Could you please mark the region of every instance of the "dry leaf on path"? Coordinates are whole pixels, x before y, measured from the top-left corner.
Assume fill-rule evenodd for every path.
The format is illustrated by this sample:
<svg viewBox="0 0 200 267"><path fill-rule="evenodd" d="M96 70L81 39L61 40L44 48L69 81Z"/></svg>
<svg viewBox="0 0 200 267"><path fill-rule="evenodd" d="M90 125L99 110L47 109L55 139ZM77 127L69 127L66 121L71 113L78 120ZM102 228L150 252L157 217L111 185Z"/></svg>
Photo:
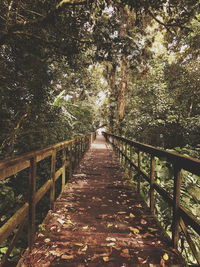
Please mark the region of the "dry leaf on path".
<svg viewBox="0 0 200 267"><path fill-rule="evenodd" d="M135 233L139 233L139 229L133 227L129 227L130 230Z"/></svg>
<svg viewBox="0 0 200 267"><path fill-rule="evenodd" d="M74 255L63 255L62 254L61 259L67 260L72 259L74 259Z"/></svg>
<svg viewBox="0 0 200 267"><path fill-rule="evenodd" d="M129 254L129 250L127 249L123 249L122 252L128 254Z"/></svg>
<svg viewBox="0 0 200 267"><path fill-rule="evenodd" d="M88 246L86 244L85 246L81 251L85 252L88 248Z"/></svg>
<svg viewBox="0 0 200 267"><path fill-rule="evenodd" d="M107 236L106 241L111 241L115 242L116 240L116 238L108 237Z"/></svg>
<svg viewBox="0 0 200 267"><path fill-rule="evenodd" d="M161 257L166 261L170 258L169 257L167 253L166 253Z"/></svg>
<svg viewBox="0 0 200 267"><path fill-rule="evenodd" d="M59 218L58 217L57 222L58 222L63 225L65 222L65 221Z"/></svg>
<svg viewBox="0 0 200 267"><path fill-rule="evenodd" d="M148 231L149 230L152 232L158 231L159 230L154 228L148 227Z"/></svg>
<svg viewBox="0 0 200 267"><path fill-rule="evenodd" d="M146 223L147 225L147 221L143 219L141 219L141 224L145 225Z"/></svg>
<svg viewBox="0 0 200 267"><path fill-rule="evenodd" d="M126 212L122 211L116 213L120 214L126 214Z"/></svg>
<svg viewBox="0 0 200 267"><path fill-rule="evenodd" d="M113 241L112 243L108 243L107 246L110 247L114 247L115 245L115 243Z"/></svg>
<svg viewBox="0 0 200 267"><path fill-rule="evenodd" d="M75 243L74 245L82 247L85 245L82 243Z"/></svg>
<svg viewBox="0 0 200 267"><path fill-rule="evenodd" d="M110 258L108 257L103 257L103 261L106 262L110 261Z"/></svg>

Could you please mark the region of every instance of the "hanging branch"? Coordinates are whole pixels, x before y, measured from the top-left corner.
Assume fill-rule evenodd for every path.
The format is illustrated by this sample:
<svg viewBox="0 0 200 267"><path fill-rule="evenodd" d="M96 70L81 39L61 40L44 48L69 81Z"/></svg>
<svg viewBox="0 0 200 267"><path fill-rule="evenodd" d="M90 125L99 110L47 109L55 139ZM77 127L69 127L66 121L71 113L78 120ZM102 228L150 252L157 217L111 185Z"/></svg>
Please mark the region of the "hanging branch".
<svg viewBox="0 0 200 267"><path fill-rule="evenodd" d="M183 24L177 23L165 23L160 20L149 10L146 12L157 22L161 25L165 27L166 29L172 33L169 28L172 27L177 27L183 30L184 29L188 30L192 32L193 30L188 27L181 25Z"/></svg>

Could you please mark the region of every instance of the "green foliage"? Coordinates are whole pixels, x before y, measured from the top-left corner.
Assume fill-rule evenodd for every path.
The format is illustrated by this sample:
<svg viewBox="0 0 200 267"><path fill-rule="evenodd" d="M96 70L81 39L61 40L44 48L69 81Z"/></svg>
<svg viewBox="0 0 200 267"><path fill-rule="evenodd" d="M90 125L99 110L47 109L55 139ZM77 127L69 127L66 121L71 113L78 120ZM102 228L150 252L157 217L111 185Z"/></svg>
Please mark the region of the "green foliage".
<svg viewBox="0 0 200 267"><path fill-rule="evenodd" d="M10 1L2 0L0 8L0 158L1 159L44 147L57 142L94 130L104 123L112 126L113 131L122 130L122 134L140 141L164 147L181 147L187 144L194 146L200 143L200 127L199 60L199 24L198 1L180 0L175 5L173 0L147 1L131 1L127 0L115 1L86 1L77 5L76 1ZM28 173L24 172L1 183L0 198L1 224L8 219L21 204L26 200L27 194L26 190ZM186 181L184 192L188 191L192 197L190 201L195 209L196 201L199 201L198 186L193 187L199 178L192 176ZM38 169L37 178L37 187L43 184L43 181L49 177L49 162L45 161ZM170 177L169 168L166 163L159 161L157 165L158 180L161 185L165 176ZM120 119L118 114L122 101L125 108ZM1 256L6 252L7 242L0 250ZM142 165L149 172L144 155ZM122 90L123 82L127 82L126 89ZM162 204L160 209L161 213L165 209ZM40 213L46 212L40 207ZM18 250L14 250L14 259ZM188 202L188 195L187 197L182 200ZM170 187L170 180L166 180Z"/></svg>
<svg viewBox="0 0 200 267"><path fill-rule="evenodd" d="M186 171L182 171L181 198L180 197L181 205L192 213L196 217L200 220L200 211L199 207L200 201L200 177ZM173 196L174 178L174 170L172 164L171 164L163 158L156 158L156 167L155 171L156 183L158 184L172 196ZM156 191L155 195L156 205L156 209L155 213L161 225L167 234L172 237L171 227L172 223L172 209L164 199ZM196 261L191 252L183 233L181 231L181 236L179 246L180 251L181 251L189 264L194 264ZM140 175L141 187L141 193L143 197L149 206L149 193L150 187L148 182ZM178 147L169 151L173 152L180 153L186 156L193 155L199 155L199 152L195 151L187 146L183 148ZM149 157L146 153L142 153L142 158L141 165L142 169L149 173ZM198 252L200 248L198 235L193 230L189 228L189 232ZM136 185L138 177L138 173L134 172L134 177L132 181Z"/></svg>

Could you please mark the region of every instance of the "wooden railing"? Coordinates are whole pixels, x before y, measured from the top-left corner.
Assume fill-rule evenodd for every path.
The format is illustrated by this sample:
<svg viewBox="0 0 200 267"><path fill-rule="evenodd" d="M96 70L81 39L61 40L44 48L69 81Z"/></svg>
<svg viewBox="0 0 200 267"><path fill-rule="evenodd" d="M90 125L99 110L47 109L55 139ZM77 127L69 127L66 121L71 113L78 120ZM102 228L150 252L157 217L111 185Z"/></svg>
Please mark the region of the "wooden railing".
<svg viewBox="0 0 200 267"><path fill-rule="evenodd" d="M152 146L129 140L125 138L103 132L106 139L113 147L117 153L122 163L124 161L128 164L128 168L135 168L138 174L137 185L137 190L139 194L141 187L141 182L139 178L141 176L149 183L150 187L149 193L150 203L150 208L153 215L155 211L155 192L157 192L173 209L171 230L172 234L172 243L174 248L178 249L179 236L181 228L193 254L197 261L200 265L200 252L196 248L195 244L192 240L188 231L188 225L196 232L200 242L200 221L189 210L182 206L180 202L181 196L182 170L188 171L196 175L200 176L200 160L193 158L170 152L159 149ZM168 162L172 164L174 172L172 179L173 179L173 195L169 194L166 189L160 186L156 181L156 162L155 158L165 158ZM142 167L141 160L142 152L149 156L150 162L149 175ZM133 159L134 153L138 154L137 155L137 164Z"/></svg>
<svg viewBox="0 0 200 267"><path fill-rule="evenodd" d="M29 192L29 198L25 204L19 209L4 223L0 229L0 244L7 239L16 228L17 230L0 265L3 266L15 245L22 231L26 219L28 218L28 245L31 250L33 244L35 235L36 207L37 203L43 198L46 193L50 190L50 208L53 209L55 200L56 182L62 176L62 182L61 191L64 189L66 182L72 174L73 170L78 164L84 153L89 147L91 142L95 139L96 135L95 132L87 135L75 138L74 140L64 141L46 148L18 156L14 158L0 161L0 180L3 180L16 174L23 170L29 168L29 185L27 189ZM36 172L37 164L46 158L50 158L51 165L50 176L48 180L36 191ZM62 166L58 169L56 169L57 152L62 153Z"/></svg>

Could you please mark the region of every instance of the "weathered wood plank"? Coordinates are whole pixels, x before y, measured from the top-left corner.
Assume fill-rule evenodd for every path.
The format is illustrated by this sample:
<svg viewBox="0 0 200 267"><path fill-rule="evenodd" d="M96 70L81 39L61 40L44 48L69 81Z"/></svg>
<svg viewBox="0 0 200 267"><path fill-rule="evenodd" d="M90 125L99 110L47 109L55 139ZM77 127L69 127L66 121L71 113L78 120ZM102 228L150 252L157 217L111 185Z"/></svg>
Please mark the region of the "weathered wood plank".
<svg viewBox="0 0 200 267"><path fill-rule="evenodd" d="M145 152L152 154L157 157L162 157L167 159L171 162L177 162L181 168L188 171L200 176L200 160L195 158L183 155L173 152L166 151L155 147L138 142L137 142L121 137L106 133L106 135L110 136L122 141L127 142L131 145L132 145L142 151Z"/></svg>
<svg viewBox="0 0 200 267"><path fill-rule="evenodd" d="M0 228L0 244L4 241L17 226L23 222L25 218L28 214L29 203L25 203L8 221Z"/></svg>
<svg viewBox="0 0 200 267"><path fill-rule="evenodd" d="M62 142L52 146L47 147L47 148L31 152L24 154L20 156L14 157L16 158L7 159L0 161L0 180L13 175L20 171L25 169L29 167L30 165L30 159L34 157L36 158L36 162L38 162L50 156L51 156L53 150L59 151L60 150L75 142L75 140L72 140L68 141Z"/></svg>

